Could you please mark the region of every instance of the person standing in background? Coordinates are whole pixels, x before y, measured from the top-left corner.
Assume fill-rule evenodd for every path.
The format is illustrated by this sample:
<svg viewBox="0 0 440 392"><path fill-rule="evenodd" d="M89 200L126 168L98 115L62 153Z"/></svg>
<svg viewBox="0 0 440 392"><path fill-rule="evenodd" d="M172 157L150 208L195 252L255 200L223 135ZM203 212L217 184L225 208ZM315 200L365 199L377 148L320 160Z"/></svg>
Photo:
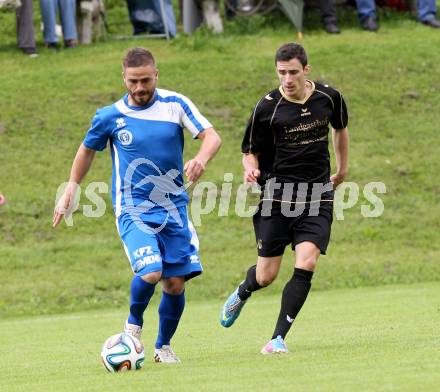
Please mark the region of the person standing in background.
<svg viewBox="0 0 440 392"><path fill-rule="evenodd" d="M58 39L56 33L56 29L57 9L59 9L61 23L64 40L64 46L67 48L72 48L76 47L77 43L76 14L76 0L40 0L41 11L44 27L43 34L46 47L53 49L58 49Z"/></svg>
<svg viewBox="0 0 440 392"><path fill-rule="evenodd" d="M18 47L26 54L32 57L38 57L36 47L34 30L33 21L33 7L32 0L21 0L21 5L16 8L16 20L17 42Z"/></svg>
<svg viewBox="0 0 440 392"><path fill-rule="evenodd" d="M333 0L319 0L319 7L321 14L321 19L323 27L326 32L330 34L336 34L340 33L340 29L339 29L337 21L337 17L335 5Z"/></svg>

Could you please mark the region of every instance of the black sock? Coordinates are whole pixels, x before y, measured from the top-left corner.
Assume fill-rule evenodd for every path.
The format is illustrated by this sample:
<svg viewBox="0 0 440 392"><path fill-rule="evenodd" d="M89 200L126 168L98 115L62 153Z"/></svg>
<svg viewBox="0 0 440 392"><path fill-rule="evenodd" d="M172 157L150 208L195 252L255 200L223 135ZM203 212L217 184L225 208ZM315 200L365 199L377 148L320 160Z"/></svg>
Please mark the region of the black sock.
<svg viewBox="0 0 440 392"><path fill-rule="evenodd" d="M262 288L258 283L256 279L256 265L250 267L247 273L245 281L241 284L240 285L238 289L238 295L240 299L244 301L246 300L251 296L252 292L256 291Z"/></svg>
<svg viewBox="0 0 440 392"><path fill-rule="evenodd" d="M283 290L281 302L281 307L278 319L272 338L273 339L280 335L284 339L288 332L294 320L301 309L306 299L310 289L313 272L297 268L295 268L293 276L290 281L288 281Z"/></svg>

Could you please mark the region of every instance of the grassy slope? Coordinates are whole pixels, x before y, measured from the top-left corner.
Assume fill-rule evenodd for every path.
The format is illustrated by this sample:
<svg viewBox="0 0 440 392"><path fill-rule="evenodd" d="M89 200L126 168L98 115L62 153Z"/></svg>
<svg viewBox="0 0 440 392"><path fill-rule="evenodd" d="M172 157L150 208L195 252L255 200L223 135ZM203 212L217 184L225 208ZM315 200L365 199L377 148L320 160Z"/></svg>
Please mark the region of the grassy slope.
<svg viewBox="0 0 440 392"><path fill-rule="evenodd" d="M51 230L50 223L56 189L68 176L71 161L96 108L110 103L124 93L120 78L120 59L127 47L143 44L152 49L159 62L161 87L177 90L191 97L222 134L224 146L203 179L221 184L224 172L235 173L234 186L240 183L240 145L243 127L257 98L277 84L272 64L273 52L278 45L292 39L292 29L285 23L262 26L258 32L247 23L234 25L227 35L215 37L202 33L172 41L112 41L57 54L42 50L38 60L27 59L10 46L0 50L0 188L10 200L10 204L0 210L0 315L48 313L126 304L129 278L129 268L114 227L114 221L108 196L106 216L89 220L76 213L74 226ZM312 77L326 81L343 91L349 105L352 141L350 180L362 186L369 181L383 181L387 187L384 215L378 219L362 219L359 203L345 215L345 221L334 223L332 244L317 273L315 288L320 289L440 279L438 234L440 218L438 206L440 191L435 175L440 169L436 151L439 139L437 123L440 100L439 52L431 49L440 45L440 34L403 18L384 22L378 35L365 33L348 21L341 36L329 36L318 30L312 30L303 41L314 69ZM190 298L224 297L239 280L255 256L251 220L236 217L232 206L229 217L217 217L216 212L203 218L199 232L205 269L204 277L191 283ZM85 183L110 180L110 159L107 152L99 156ZM288 251L281 278L272 290L279 290L291 270L291 255ZM187 140L186 158L196 151L198 144ZM241 36L233 31L251 32Z"/></svg>
<svg viewBox="0 0 440 392"><path fill-rule="evenodd" d="M99 350L106 337L117 332L125 317L122 311L92 311L63 316L49 316L0 321L0 344L6 354L0 357L2 391L10 392L27 391L31 392L70 390L91 392L113 390L145 391L152 388L157 391L220 391L229 390L252 391L258 390L301 391L432 391L437 389L440 381L439 373L438 338L440 284L423 284L313 292L287 341L292 353L282 357L262 357L259 350L270 336L278 310L279 298L258 293L246 306L236 325L228 330L221 328L217 321L220 301L188 304L181 326L174 340L174 347L184 363L180 366L162 366L152 363L151 354L155 336L157 319L154 309L148 309L144 341L147 359L144 369L136 373L110 375L101 366L98 359Z"/></svg>

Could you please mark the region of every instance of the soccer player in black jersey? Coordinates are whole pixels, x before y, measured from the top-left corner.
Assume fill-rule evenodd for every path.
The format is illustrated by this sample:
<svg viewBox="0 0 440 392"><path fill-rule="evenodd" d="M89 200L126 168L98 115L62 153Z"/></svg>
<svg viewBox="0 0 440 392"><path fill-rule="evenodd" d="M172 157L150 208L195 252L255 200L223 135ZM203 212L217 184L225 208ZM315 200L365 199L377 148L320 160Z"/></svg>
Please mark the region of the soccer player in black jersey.
<svg viewBox="0 0 440 392"><path fill-rule="evenodd" d="M230 296L223 306L220 322L225 327L230 327L237 318L246 302L253 292L271 284L277 277L285 247L290 244L295 251L295 265L293 275L283 289L280 312L271 340L260 350L264 354L288 352L284 339L305 301L311 286L312 277L320 254L325 254L330 236L333 208L333 191L344 179L347 174L349 137L347 128L348 116L345 102L340 92L326 85L308 80L307 75L310 70L304 48L296 43L288 43L278 49L275 56L276 71L280 82L280 87L267 93L258 101L248 123L242 144L244 175L245 182L258 182L262 188L260 206L253 219L258 253L257 264L249 268L244 280ZM328 147L329 126L332 126L332 136L336 159L336 173L330 177L330 161Z"/></svg>

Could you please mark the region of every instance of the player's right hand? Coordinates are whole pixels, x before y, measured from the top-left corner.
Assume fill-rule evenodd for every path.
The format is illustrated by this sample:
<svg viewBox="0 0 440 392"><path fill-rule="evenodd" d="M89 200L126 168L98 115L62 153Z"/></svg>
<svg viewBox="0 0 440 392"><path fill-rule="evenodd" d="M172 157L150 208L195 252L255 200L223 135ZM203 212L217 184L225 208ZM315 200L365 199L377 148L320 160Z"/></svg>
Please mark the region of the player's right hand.
<svg viewBox="0 0 440 392"><path fill-rule="evenodd" d="M258 169L252 168L254 169L246 169L244 172L244 181L247 183L255 183L260 176L260 170Z"/></svg>
<svg viewBox="0 0 440 392"><path fill-rule="evenodd" d="M195 158L188 161L184 166L184 170L189 182L194 182L198 180L205 170L206 166L206 162L204 162L200 159L196 157Z"/></svg>
<svg viewBox="0 0 440 392"><path fill-rule="evenodd" d="M69 183L65 190L63 196L59 200L54 210L53 221L53 227L56 227L61 221L64 215L68 213L72 207L76 190L77 184Z"/></svg>

